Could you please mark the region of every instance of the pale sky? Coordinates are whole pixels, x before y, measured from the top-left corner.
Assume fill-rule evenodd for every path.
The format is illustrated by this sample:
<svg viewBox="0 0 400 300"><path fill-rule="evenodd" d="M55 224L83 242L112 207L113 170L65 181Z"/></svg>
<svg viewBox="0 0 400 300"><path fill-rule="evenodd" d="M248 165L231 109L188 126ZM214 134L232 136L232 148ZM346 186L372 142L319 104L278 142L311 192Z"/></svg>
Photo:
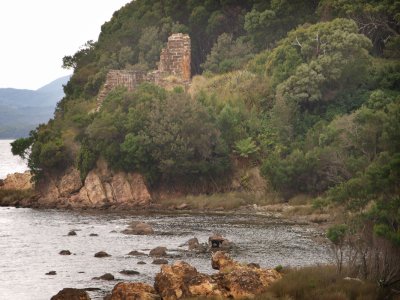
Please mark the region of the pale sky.
<svg viewBox="0 0 400 300"><path fill-rule="evenodd" d="M101 25L110 20L114 12L132 0L0 0L0 88L10 87L14 88L37 89L58 78L72 73L72 70L61 69L62 59L65 55L72 55L89 40L97 41L101 29Z"/></svg>

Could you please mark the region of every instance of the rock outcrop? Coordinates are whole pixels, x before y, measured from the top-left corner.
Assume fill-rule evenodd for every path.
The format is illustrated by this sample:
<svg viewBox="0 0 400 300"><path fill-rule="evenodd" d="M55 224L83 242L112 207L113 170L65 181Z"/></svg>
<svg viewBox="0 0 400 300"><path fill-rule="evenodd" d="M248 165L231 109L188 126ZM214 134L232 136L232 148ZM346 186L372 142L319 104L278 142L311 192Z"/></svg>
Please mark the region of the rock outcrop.
<svg viewBox="0 0 400 300"><path fill-rule="evenodd" d="M118 283L113 289L112 294L110 298L112 300L125 300L129 299L142 300L157 300L162 298L158 295L153 287L147 284L143 283Z"/></svg>
<svg viewBox="0 0 400 300"><path fill-rule="evenodd" d="M32 189L33 187L31 180L32 177L29 171L27 171L23 173L15 173L7 175L7 176L4 180L0 180L0 189L7 190L25 190Z"/></svg>
<svg viewBox="0 0 400 300"><path fill-rule="evenodd" d="M37 189L41 196L37 203L37 206L44 207L90 208L105 208L110 207L121 208L144 207L150 204L151 197L143 178L140 174L136 173L116 172L110 170L104 161L99 161L96 168L90 171L86 177L85 181L82 183L79 172L76 168L71 167L64 173L57 176L46 176L46 181L39 183Z"/></svg>
<svg viewBox="0 0 400 300"><path fill-rule="evenodd" d="M81 289L66 288L62 290L57 294L50 299L52 300L90 300L90 298L86 291Z"/></svg>
<svg viewBox="0 0 400 300"><path fill-rule="evenodd" d="M225 253L218 251L213 255L212 262L213 268L217 269L221 272L212 275L208 275L200 273L192 266L182 261L178 261L171 265L165 265L161 267L161 272L156 275L154 287L162 299L171 300L194 297L218 297L239 299L242 298L251 298L258 294L262 293L272 282L282 277L276 270L257 268L250 265L243 265L233 260Z"/></svg>

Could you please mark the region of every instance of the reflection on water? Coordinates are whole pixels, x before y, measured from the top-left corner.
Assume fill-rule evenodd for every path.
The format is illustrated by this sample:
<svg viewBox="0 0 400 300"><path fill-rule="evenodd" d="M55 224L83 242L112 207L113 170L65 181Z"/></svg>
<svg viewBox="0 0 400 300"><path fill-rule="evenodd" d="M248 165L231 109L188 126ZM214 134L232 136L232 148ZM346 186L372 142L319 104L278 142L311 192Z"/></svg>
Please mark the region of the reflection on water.
<svg viewBox="0 0 400 300"><path fill-rule="evenodd" d="M236 244L238 249L231 254L238 261L259 263L263 267L273 267L279 264L297 266L328 262L329 257L326 246L317 243L311 238L319 234L316 230L308 226L288 225L278 221L259 216L235 215L197 215L181 214L177 215L159 214L136 215L111 212L82 212L4 208L0 208L0 291L1 299L27 299L46 300L63 288L68 287L80 288L97 287L102 291L90 292L92 299L101 299L118 281L107 282L91 279L111 272L117 279L139 281L153 282L154 276L159 270L161 266L151 265L152 259L148 257L136 257L125 255L134 249L148 253L155 246L166 246L170 255L182 256L178 258L169 258L169 263L180 258L193 265L201 272L212 273L209 254L195 255L182 251L186 248L178 247L191 237L197 237L200 242L205 242L212 233L220 233ZM125 229L128 223L135 220L151 223L157 234L150 236L123 235L120 231ZM126 276L118 273L123 269L140 271L140 276ZM94 254L99 251L105 251L113 256L107 258L95 258ZM74 255L62 256L57 253L62 250L70 250ZM67 236L69 230L76 230L78 236ZM49 276L44 274L53 270L58 273L54 276ZM140 260L146 261L147 265L137 265ZM94 232L99 236L89 236Z"/></svg>

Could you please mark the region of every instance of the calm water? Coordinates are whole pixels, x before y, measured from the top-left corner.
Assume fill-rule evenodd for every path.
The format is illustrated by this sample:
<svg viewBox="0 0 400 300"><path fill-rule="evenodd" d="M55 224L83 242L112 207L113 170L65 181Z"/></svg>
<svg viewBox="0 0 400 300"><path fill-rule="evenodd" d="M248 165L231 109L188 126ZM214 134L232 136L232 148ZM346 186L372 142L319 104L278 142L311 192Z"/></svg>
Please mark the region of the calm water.
<svg viewBox="0 0 400 300"><path fill-rule="evenodd" d="M11 148L10 143L14 140L0 140L0 179L4 179L7 175L8 174L18 172L23 172L27 170L27 167L26 162L17 156L13 156L11 152Z"/></svg>
<svg viewBox="0 0 400 300"><path fill-rule="evenodd" d="M309 226L289 225L277 220L272 220L262 216L194 215L184 214L176 215L135 215L101 212L82 212L4 208L0 208L0 299L39 300L48 299L64 287L84 288L91 287L100 288L102 291L90 292L92 299L101 299L118 281L107 282L91 279L110 272L119 280L143 281L153 283L154 277L161 267L153 264L150 257L136 257L125 255L133 250L147 252L157 246L166 246L170 254L190 263L203 272L212 273L209 254L194 255L184 251L185 247L179 247L182 243L195 236L202 242L207 241L209 236L217 231L235 243L238 248L231 254L235 259L245 262L255 262L264 267L273 267L279 264L297 266L328 262L329 257L327 247L316 242L312 238L321 234ZM144 236L124 235L120 231L126 228L127 223L137 220L151 223L156 231L154 236ZM141 273L137 276L125 276L118 273L123 269L136 270ZM105 251L113 256L107 258L95 258L94 254L99 251ZM73 252L72 256L60 256L58 252L65 249ZM66 236L71 229L77 230L77 236ZM52 270L57 271L57 276L48 276L44 274ZM147 265L137 265L138 260L146 261ZM98 237L90 237L90 233L97 233ZM178 258L168 258L171 263Z"/></svg>

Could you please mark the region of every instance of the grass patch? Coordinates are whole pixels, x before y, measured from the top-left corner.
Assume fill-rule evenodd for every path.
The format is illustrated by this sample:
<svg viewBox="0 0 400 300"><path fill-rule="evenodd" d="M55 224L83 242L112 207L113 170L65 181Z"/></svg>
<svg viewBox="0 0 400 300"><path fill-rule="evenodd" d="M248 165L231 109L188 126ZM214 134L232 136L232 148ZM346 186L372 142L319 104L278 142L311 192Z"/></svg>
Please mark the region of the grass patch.
<svg viewBox="0 0 400 300"><path fill-rule="evenodd" d="M265 293L258 296L254 299L277 300L283 299L304 300L314 299L335 300L361 300L385 299L385 291L378 288L377 284L370 282L361 282L354 280L344 280L345 275L339 275L334 266L314 266L295 269L285 270L285 274L283 278L270 286Z"/></svg>
<svg viewBox="0 0 400 300"><path fill-rule="evenodd" d="M272 193L271 194L248 192L229 192L227 193L221 193L209 195L190 195L183 197L163 200L159 203L166 208L179 207L180 205L185 204L187 209L212 210L229 210L236 209L243 206L253 205L255 204L260 206L275 203L277 202L277 195Z"/></svg>
<svg viewBox="0 0 400 300"><path fill-rule="evenodd" d="M35 194L34 190L30 189L26 190L6 190L0 189L0 205L5 205L10 204L14 202L33 197Z"/></svg>

